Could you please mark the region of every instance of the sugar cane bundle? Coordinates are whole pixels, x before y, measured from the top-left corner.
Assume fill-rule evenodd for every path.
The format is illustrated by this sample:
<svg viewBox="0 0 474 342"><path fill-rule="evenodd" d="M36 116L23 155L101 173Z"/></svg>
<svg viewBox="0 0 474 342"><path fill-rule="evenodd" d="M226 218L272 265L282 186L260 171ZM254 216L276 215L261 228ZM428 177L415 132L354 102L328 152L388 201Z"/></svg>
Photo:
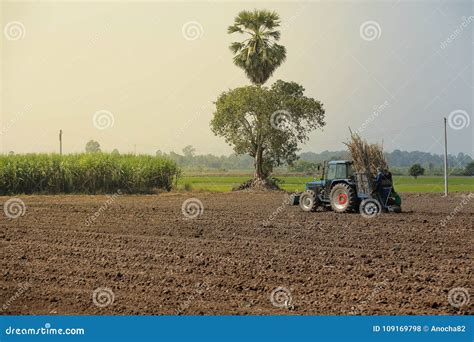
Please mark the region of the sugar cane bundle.
<svg viewBox="0 0 474 342"><path fill-rule="evenodd" d="M382 145L378 144L369 144L366 140L361 138L359 134L350 131L351 135L351 140L345 144L348 148L348 150L352 157L354 167L357 172L362 173L367 173L370 175L375 175L377 171L377 168L388 169L388 165L386 161L383 153L383 149Z"/></svg>

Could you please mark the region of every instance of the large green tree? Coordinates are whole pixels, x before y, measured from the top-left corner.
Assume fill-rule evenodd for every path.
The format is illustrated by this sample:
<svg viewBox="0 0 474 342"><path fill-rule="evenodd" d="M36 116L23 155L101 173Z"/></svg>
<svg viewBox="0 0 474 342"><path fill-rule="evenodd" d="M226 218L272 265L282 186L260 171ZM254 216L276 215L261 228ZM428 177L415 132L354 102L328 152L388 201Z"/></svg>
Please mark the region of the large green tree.
<svg viewBox="0 0 474 342"><path fill-rule="evenodd" d="M279 17L277 13L265 10L256 10L252 11L241 11L234 20L234 24L228 28L228 34L239 33L248 36L244 41L231 43L230 48L234 55L234 63L239 67L243 69L250 80L256 85L263 85L272 75L276 68L280 66L285 60L286 56L286 51L284 46L277 44L277 42L280 38L280 33L277 29L280 25Z"/></svg>
<svg viewBox="0 0 474 342"><path fill-rule="evenodd" d="M262 184L274 167L286 163L290 164L297 159L298 144L307 140L310 132L315 129L324 126L324 110L322 105L318 100L304 96L304 87L294 82L286 82L279 80L270 87L258 86L247 86L228 91L221 94L216 103L216 109L211 124L211 129L216 135L221 136L232 146L237 154L247 153L255 159L255 166L254 184Z"/></svg>

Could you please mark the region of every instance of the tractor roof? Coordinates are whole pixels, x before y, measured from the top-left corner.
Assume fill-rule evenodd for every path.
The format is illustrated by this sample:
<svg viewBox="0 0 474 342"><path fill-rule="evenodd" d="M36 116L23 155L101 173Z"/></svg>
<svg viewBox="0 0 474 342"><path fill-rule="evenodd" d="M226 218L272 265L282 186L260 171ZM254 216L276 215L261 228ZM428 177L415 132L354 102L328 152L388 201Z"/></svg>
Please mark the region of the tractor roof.
<svg viewBox="0 0 474 342"><path fill-rule="evenodd" d="M349 160L331 160L333 161L329 161L328 164L352 164L353 162Z"/></svg>

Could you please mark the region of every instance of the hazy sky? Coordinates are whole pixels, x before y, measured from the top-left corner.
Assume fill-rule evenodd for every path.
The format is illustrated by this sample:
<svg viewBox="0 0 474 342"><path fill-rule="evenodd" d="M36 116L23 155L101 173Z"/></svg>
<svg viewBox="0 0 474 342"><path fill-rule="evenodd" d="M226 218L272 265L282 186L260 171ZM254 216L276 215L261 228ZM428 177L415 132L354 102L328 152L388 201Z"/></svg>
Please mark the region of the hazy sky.
<svg viewBox="0 0 474 342"><path fill-rule="evenodd" d="M201 153L227 154L232 151L222 138L214 137L209 127L214 107L213 102L221 91L250 84L242 70L233 65L228 43L242 38L237 35L228 36L227 28L241 9L263 8L277 11L282 17L282 43L287 49L287 60L267 83L280 79L301 83L306 89L306 94L323 102L327 114L325 131L315 131L306 145L302 146L303 151L341 150L349 128L360 129L369 140L383 142L386 149L418 150L442 153L442 118L451 114L451 126L448 131L450 153L473 153L473 43L474 13L471 1L398 1L246 2L136 2L130 1L90 2L6 2L1 0L1 152L50 152L58 150L58 131L64 130L64 152L80 152L90 138L99 141L104 151L117 148L122 152L179 151L190 143Z"/></svg>

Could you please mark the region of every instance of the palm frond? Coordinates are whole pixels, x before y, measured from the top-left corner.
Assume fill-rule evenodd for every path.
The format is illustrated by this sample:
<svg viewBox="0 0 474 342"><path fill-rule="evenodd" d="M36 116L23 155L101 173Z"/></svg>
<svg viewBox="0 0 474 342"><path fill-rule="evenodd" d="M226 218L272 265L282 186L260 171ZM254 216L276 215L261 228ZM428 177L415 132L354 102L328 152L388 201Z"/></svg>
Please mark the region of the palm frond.
<svg viewBox="0 0 474 342"><path fill-rule="evenodd" d="M280 25L280 21L277 13L266 10L255 10L251 11L241 11L234 20L234 24L228 28L228 34L237 33L246 34L250 37L242 42L234 42L229 46L234 55L234 64L243 69L251 81L256 84L263 84L271 77L276 68L282 64L286 58L286 49L282 46L275 43L280 39L281 34L277 29Z"/></svg>

